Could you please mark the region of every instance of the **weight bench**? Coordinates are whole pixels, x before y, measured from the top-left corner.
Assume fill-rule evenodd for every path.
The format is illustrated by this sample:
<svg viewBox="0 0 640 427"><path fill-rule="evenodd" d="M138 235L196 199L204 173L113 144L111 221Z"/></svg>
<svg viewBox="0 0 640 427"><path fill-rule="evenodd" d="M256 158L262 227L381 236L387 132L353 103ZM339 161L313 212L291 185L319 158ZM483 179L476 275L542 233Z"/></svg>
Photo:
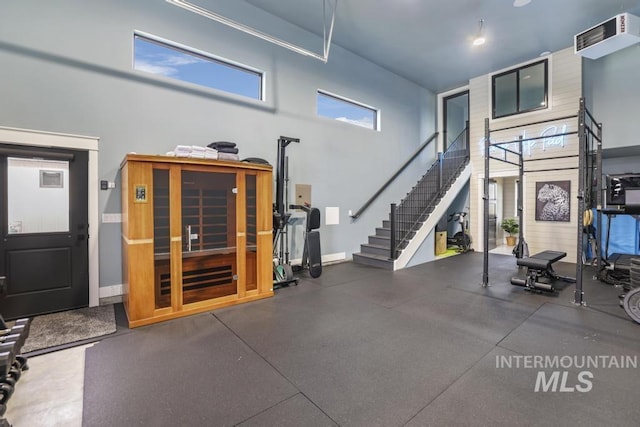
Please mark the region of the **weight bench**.
<svg viewBox="0 0 640 427"><path fill-rule="evenodd" d="M526 267L526 278L515 277L510 280L512 285L525 287L527 290L553 292L555 291L554 280L560 280L571 283L575 283L575 278L560 276L553 269L552 264L566 256L566 252L554 251L546 250L530 257L522 258L517 260L518 267Z"/></svg>

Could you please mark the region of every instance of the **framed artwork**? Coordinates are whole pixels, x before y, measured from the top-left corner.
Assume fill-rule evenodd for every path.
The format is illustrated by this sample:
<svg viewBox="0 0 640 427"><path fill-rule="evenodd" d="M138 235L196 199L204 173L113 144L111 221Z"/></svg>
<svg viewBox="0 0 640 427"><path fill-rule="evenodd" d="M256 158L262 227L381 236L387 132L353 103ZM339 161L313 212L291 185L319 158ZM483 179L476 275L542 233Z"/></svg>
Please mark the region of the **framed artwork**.
<svg viewBox="0 0 640 427"><path fill-rule="evenodd" d="M536 182L536 202L535 221L553 221L570 222L570 197L571 181L566 181L554 181Z"/></svg>

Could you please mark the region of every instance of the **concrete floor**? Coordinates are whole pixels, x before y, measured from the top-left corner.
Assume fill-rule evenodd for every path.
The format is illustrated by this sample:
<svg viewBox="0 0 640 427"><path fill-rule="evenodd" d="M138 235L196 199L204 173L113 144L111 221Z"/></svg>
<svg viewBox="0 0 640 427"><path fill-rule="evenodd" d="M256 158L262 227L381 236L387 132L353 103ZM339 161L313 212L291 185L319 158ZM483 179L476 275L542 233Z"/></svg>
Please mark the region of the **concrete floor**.
<svg viewBox="0 0 640 427"><path fill-rule="evenodd" d="M28 362L29 370L24 371L16 386L15 391L9 401L5 418L15 427L82 427L82 409L84 378L84 371L85 349L94 344L90 344L29 358Z"/></svg>

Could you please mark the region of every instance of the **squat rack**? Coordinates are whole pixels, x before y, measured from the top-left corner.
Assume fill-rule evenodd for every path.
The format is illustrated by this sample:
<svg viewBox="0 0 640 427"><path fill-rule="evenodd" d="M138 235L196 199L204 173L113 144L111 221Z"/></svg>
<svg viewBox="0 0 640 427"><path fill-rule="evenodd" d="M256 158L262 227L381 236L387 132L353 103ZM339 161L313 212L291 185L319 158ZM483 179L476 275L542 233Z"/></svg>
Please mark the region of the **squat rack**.
<svg viewBox="0 0 640 427"><path fill-rule="evenodd" d="M578 169L578 212L576 250L576 277L574 297L574 304L585 305L582 283L583 264L582 260L584 219L583 214L586 206L593 207L593 186L597 189L602 188L601 180L602 162L602 124L598 123L586 107L584 98L580 98L578 111L577 115L571 115L495 129L489 128L489 119L485 117L484 148L484 187L483 191L484 231L483 239L484 253L482 283L483 288L489 286L488 268L489 224L489 195L490 163L491 159L517 166L519 171L517 210L519 225L519 233L517 247L521 247L523 240L523 178L525 173L533 173ZM523 142L568 136L577 134L578 140L578 154L562 155L531 159L523 159ZM578 118L578 131L565 132L529 138L524 138L521 134L516 141L492 143L490 138L492 133L565 120ZM529 162L553 160L578 157L578 166L525 170L525 163ZM598 190L596 194L596 201L598 209L598 231L601 227L601 218L600 211L602 204L602 192ZM491 147L503 150L504 158L491 156ZM517 142L517 151L508 147ZM595 244L598 255L600 250L598 239ZM517 161L509 160L509 155L516 156ZM594 151L594 139L598 145ZM522 258L522 250L516 255Z"/></svg>

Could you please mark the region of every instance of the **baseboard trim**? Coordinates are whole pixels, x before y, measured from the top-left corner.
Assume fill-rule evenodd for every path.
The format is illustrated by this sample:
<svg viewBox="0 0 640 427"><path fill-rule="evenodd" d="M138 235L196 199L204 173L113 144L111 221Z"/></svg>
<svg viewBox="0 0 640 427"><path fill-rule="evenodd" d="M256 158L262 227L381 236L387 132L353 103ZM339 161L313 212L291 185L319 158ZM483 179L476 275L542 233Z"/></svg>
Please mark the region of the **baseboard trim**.
<svg viewBox="0 0 640 427"><path fill-rule="evenodd" d="M346 253L344 252L339 252L341 253L328 254L322 255L321 258L323 264L328 263L338 262L346 260ZM293 259L289 262L293 265L300 265L302 262L301 258L297 258L299 259Z"/></svg>
<svg viewBox="0 0 640 427"><path fill-rule="evenodd" d="M105 286L101 286L99 289L99 298L106 298L111 297L118 296L122 295L122 290L123 288L121 284L117 284L115 285Z"/></svg>

